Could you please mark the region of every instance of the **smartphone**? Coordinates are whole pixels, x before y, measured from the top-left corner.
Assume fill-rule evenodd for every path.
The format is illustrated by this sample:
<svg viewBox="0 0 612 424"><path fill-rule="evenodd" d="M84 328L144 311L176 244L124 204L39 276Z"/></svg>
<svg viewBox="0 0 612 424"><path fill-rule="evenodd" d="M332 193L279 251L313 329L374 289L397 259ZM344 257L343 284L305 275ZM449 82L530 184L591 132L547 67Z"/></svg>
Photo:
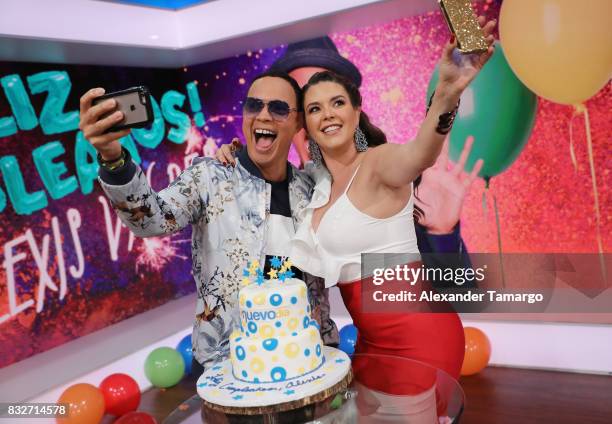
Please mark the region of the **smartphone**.
<svg viewBox="0 0 612 424"><path fill-rule="evenodd" d="M112 98L117 102L117 108L110 113L113 113L118 110L123 112L124 118L114 126L106 130L105 133L118 131L128 128L141 128L146 127L152 124L154 119L153 113L151 105L150 94L148 88L144 86L138 86L115 92L105 94L94 99L92 103L94 105Z"/></svg>
<svg viewBox="0 0 612 424"><path fill-rule="evenodd" d="M487 51L488 47L484 34L478 22L470 3L470 0L437 0L441 9L450 31L455 35L457 42L457 48L460 52L465 54L474 53L482 53Z"/></svg>

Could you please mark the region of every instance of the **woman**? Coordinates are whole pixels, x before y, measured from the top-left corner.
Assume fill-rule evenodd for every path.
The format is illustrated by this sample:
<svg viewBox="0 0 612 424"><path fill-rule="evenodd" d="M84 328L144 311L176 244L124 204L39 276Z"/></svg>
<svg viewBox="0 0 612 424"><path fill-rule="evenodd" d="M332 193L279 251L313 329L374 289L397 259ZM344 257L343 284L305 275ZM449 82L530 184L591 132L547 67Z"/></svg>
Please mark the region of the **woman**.
<svg viewBox="0 0 612 424"><path fill-rule="evenodd" d="M345 304L359 332L356 353L398 356L417 360L436 366L458 379L464 355L463 328L456 313L364 313L362 306L361 253L401 253L418 260L418 251L413 219L414 197L411 185L423 171L434 164L457 111L460 95L492 55L494 21L486 23L481 16L480 21L489 45L488 52L459 59L452 54L456 45L454 38L444 47L439 70L439 81L427 115L414 141L403 145L387 144L385 134L372 124L361 108L361 97L357 87L347 80L330 72L321 72L314 75L303 89L304 121L310 140L311 157L325 172L320 173L312 199L294 239L291 256L294 264L305 272L325 277L327 286L338 283ZM397 362L377 363L378 372L364 371L371 365L358 357L354 369L359 381L372 389L391 394L423 393L412 386L406 375L410 370L397 369Z"/></svg>

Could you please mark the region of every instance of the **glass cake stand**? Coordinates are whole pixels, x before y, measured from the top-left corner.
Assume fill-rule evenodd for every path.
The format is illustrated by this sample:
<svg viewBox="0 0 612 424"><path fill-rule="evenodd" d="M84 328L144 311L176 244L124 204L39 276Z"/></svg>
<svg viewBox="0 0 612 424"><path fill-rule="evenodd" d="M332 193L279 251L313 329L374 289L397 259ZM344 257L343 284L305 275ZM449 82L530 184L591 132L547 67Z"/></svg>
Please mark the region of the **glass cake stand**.
<svg viewBox="0 0 612 424"><path fill-rule="evenodd" d="M414 360L389 355L355 354L352 358L354 379L348 388L322 401L295 410L263 415L232 415L212 410L204 406L201 398L197 394L185 401L164 420L162 424L193 424L197 423L218 424L285 424L310 423L314 424L367 423L394 423L439 424L458 423L462 413L465 401L465 394L457 381L445 372L430 365Z"/></svg>

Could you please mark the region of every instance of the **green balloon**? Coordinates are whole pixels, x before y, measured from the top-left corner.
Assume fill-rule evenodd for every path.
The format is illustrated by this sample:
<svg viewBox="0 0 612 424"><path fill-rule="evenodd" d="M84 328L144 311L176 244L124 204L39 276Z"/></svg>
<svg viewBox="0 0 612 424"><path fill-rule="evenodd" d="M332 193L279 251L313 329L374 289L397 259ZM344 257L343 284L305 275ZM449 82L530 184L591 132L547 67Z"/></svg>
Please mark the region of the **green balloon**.
<svg viewBox="0 0 612 424"><path fill-rule="evenodd" d="M511 69L504 55L501 45L497 42L494 54L482 70L462 94L459 112L450 134L449 153L451 160L457 161L466 140L470 135L474 137L473 147L466 163L466 170L471 170L477 159L483 159L485 164L478 175L486 179L501 173L513 163L525 146L534 125L537 103L537 96L521 83ZM428 85L428 100L437 85L439 71L437 66Z"/></svg>
<svg viewBox="0 0 612 424"><path fill-rule="evenodd" d="M330 409L337 409L341 407L343 399L341 394L337 394L330 404Z"/></svg>
<svg viewBox="0 0 612 424"><path fill-rule="evenodd" d="M152 351L147 357L145 361L145 375L154 386L160 388L167 388L176 385L183 377L185 369L185 363L180 353L174 349L167 347L161 347Z"/></svg>

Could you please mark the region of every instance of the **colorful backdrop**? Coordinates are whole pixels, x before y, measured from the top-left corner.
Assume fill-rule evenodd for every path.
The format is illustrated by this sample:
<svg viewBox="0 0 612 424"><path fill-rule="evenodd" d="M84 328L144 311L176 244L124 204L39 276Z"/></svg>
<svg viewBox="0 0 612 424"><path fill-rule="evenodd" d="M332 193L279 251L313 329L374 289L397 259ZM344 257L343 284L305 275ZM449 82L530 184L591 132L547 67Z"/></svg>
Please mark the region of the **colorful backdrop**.
<svg viewBox="0 0 612 424"><path fill-rule="evenodd" d="M122 142L146 171L155 189L162 189L197 155L213 155L218 145L241 135L241 103L250 79L264 70L284 52L284 45L210 63L174 70L15 63L0 63L0 261L0 368L155 307L196 290L190 272L190 231L163 238L142 240L132 237L116 218L95 180L97 169L93 151L78 131L78 99L89 87L102 86L111 91L142 84L149 86L155 99L156 121L151 129L136 131ZM497 197L502 246L505 252L597 252L593 194L587 159L584 122L576 117L573 132L577 169L573 166L569 150L569 125L574 109L539 99L535 125L525 148L510 168L492 180L486 198ZM394 142L404 142L414 137L423 118L427 84L449 33L439 12L332 35L341 53L362 69L364 109ZM601 230L604 252L612 251L611 178L612 123L610 119L612 97L609 84L585 105L590 112L595 164L602 214ZM498 252L498 237L492 207L483 208L484 182L477 182L467 198L462 219L462 233L472 252ZM477 7L488 16L495 18L500 11L496 3L488 2ZM291 160L295 162L298 156L292 151Z"/></svg>

